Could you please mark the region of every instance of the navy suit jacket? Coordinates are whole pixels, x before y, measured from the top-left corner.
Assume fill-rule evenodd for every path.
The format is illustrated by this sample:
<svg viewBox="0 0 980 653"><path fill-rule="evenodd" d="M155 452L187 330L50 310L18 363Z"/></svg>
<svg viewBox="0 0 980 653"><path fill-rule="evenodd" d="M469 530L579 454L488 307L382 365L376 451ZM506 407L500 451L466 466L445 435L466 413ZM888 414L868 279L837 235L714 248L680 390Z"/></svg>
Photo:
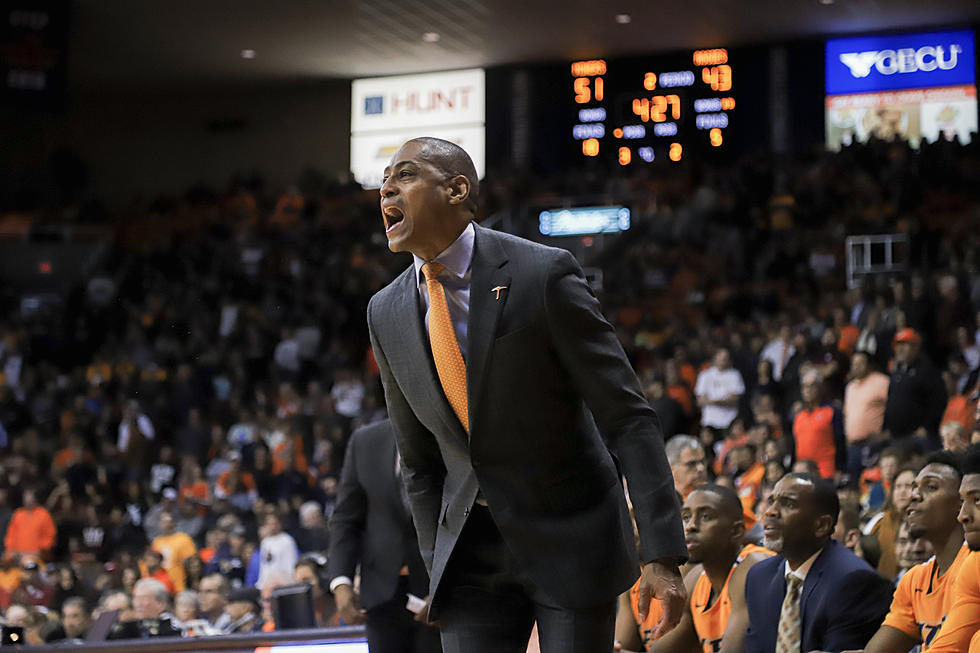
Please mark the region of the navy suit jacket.
<svg viewBox="0 0 980 653"><path fill-rule="evenodd" d="M470 427L468 435L445 399L432 359L413 266L373 297L367 310L371 336L401 457L422 555L430 572L431 616L438 614L440 580L476 497L481 490L504 540L532 581L561 606L575 608L612 600L639 576L636 544L619 474L625 473L636 516L644 562L669 557L686 558L682 525L659 422L644 396L612 326L604 319L595 296L571 253L476 226L468 324L467 381Z"/></svg>
<svg viewBox="0 0 980 653"><path fill-rule="evenodd" d="M863 649L880 626L889 609L893 590L892 584L839 542L830 540L817 558L806 576L801 595L801 614L802 628L801 651L805 653L816 650L834 652L845 650ZM771 653L775 651L779 618L786 590L785 559L781 556L775 556L758 563L748 572L745 589L750 623L745 642L745 653Z"/></svg>

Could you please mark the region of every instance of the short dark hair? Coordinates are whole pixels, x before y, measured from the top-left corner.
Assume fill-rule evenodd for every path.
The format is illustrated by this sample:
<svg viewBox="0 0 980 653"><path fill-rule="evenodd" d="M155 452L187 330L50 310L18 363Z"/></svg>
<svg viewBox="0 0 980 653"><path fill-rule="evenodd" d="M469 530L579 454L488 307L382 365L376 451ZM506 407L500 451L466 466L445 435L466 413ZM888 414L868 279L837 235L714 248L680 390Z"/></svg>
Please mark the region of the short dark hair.
<svg viewBox="0 0 980 653"><path fill-rule="evenodd" d="M84 597L76 596L72 596L65 599L62 604L61 612L64 613L64 608L69 606L74 605L78 607L84 612L88 612L88 606L87 602Z"/></svg>
<svg viewBox="0 0 980 653"><path fill-rule="evenodd" d="M833 483L820 477L809 473L793 472L788 474L783 478L794 478L808 483L813 486L813 502L819 515L829 515L832 519L832 527L836 526L837 521L840 510L840 501Z"/></svg>
<svg viewBox="0 0 980 653"><path fill-rule="evenodd" d="M469 154L457 144L443 139L432 137L418 137L408 141L419 143L425 146L426 154L425 159L449 176L461 175L467 178L469 185L469 194L466 201L466 206L472 213L476 212L479 193L479 180L475 166Z"/></svg>
<svg viewBox="0 0 980 653"><path fill-rule="evenodd" d="M980 443L972 444L966 448L962 455L960 467L961 474L964 476L974 474L980 474Z"/></svg>
<svg viewBox="0 0 980 653"><path fill-rule="evenodd" d="M934 464L947 466L951 468L955 471L958 478L962 478L962 459L960 455L954 452L947 450L937 450L928 455L925 461L925 465Z"/></svg>
<svg viewBox="0 0 980 653"><path fill-rule="evenodd" d="M713 493L721 499L721 506L724 513L735 520L742 518L743 510L741 501L734 490L728 487L712 483L696 486L691 492L702 491Z"/></svg>

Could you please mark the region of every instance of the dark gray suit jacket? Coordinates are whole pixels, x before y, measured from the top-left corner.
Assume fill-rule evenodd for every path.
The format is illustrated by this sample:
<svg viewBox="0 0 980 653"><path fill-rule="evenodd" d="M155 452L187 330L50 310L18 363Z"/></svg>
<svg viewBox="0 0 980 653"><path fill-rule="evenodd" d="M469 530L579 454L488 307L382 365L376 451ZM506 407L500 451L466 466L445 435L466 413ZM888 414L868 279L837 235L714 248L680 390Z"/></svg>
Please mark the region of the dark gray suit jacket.
<svg viewBox="0 0 980 653"><path fill-rule="evenodd" d="M409 591L420 597L426 596L428 589L428 577L420 555L414 527L402 499L395 472L396 448L391 422L384 420L354 431L348 446L339 484L337 503L330 522L331 535L328 562L328 572L331 579L342 575L353 579L358 563L361 571L360 597L362 606L367 610L391 600L404 604L406 597L395 595L402 567L409 566Z"/></svg>
<svg viewBox="0 0 980 653"><path fill-rule="evenodd" d="M431 575L432 614L438 614L440 578L480 489L507 545L538 586L565 608L583 607L611 599L635 582L639 571L634 536L619 474L625 472L639 528L643 562L686 554L678 504L657 418L643 397L636 377L576 260L567 252L476 226L468 322L467 383L470 425L469 439L443 394L431 355L413 266L374 296L368 306L369 329L401 455L422 555Z"/></svg>

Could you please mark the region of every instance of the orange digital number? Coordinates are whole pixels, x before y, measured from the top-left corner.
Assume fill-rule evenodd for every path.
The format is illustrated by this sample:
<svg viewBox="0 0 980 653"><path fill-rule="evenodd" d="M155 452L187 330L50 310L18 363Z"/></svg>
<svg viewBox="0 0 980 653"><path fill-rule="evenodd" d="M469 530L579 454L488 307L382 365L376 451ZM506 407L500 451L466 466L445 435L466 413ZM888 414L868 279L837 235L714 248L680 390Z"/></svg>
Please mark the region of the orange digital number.
<svg viewBox="0 0 980 653"><path fill-rule="evenodd" d="M631 152L630 148L626 147L620 147L618 153L618 158L619 164L623 166L628 165L631 161Z"/></svg>
<svg viewBox="0 0 980 653"><path fill-rule="evenodd" d="M709 130L709 138L710 144L714 147L718 147L722 145L723 141L723 137L722 132L720 128L713 128Z"/></svg>
<svg viewBox="0 0 980 653"><path fill-rule="evenodd" d="M671 161L677 162L681 160L682 156L683 149L681 144L675 142L670 145L669 150L669 157Z"/></svg>
<svg viewBox="0 0 980 653"><path fill-rule="evenodd" d="M702 80L711 87L713 91L724 92L732 89L732 71L729 65L725 64L711 67L707 67L702 70Z"/></svg>
<svg viewBox="0 0 980 653"><path fill-rule="evenodd" d="M592 157L597 156L599 152L599 141L595 138L591 138L582 141L583 155Z"/></svg>
<svg viewBox="0 0 980 653"><path fill-rule="evenodd" d="M633 99L632 104L633 113L640 117L643 122L651 121L656 122L665 122L668 118L668 110L670 113L670 117L674 120L680 119L680 99L678 95L674 94L660 95L649 98L637 98Z"/></svg>
<svg viewBox="0 0 980 653"><path fill-rule="evenodd" d="M575 94L575 102L581 104L589 103L593 98L597 101L602 101L604 97L604 85L602 77L596 77L594 81L594 87L590 86L590 80L586 77L579 77L574 80L573 87Z"/></svg>
<svg viewBox="0 0 980 653"><path fill-rule="evenodd" d="M643 122L646 122L650 120L650 103L648 99L644 98L635 98L632 102L633 113L640 117Z"/></svg>
<svg viewBox="0 0 980 653"><path fill-rule="evenodd" d="M647 72L644 77L644 81L643 84L645 89L649 91L655 90L657 85L657 75L652 72Z"/></svg>

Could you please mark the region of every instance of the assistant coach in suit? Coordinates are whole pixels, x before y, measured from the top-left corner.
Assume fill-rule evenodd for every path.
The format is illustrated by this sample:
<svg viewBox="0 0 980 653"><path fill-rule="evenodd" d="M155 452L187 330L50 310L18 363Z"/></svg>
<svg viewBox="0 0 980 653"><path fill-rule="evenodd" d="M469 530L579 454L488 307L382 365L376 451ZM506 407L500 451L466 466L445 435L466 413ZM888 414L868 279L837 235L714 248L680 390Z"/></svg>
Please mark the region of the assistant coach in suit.
<svg viewBox="0 0 980 653"><path fill-rule="evenodd" d="M391 160L381 188L381 207L390 250L412 252L415 263L372 298L368 308L369 329L402 459L422 555L430 572L431 618L439 618L444 649L449 653L523 652L533 623L537 620L542 651L597 653L612 646L616 597L640 576L643 597L655 595L665 601L664 630L678 622L686 595L677 565L686 558L681 520L658 420L641 393L637 378L575 259L569 253L479 227L472 222L478 186L473 162L458 145L425 137L406 142ZM641 540L642 574L619 473L626 476Z"/></svg>
<svg viewBox="0 0 980 653"><path fill-rule="evenodd" d="M881 624L890 607L893 585L840 543L831 539L839 510L839 502L833 484L809 474L793 473L785 476L775 485L763 516L764 544L778 555L758 563L748 573L744 590L750 621L745 643L745 653L806 653L812 651L836 652L863 649Z"/></svg>
<svg viewBox="0 0 980 653"><path fill-rule="evenodd" d="M331 517L328 571L340 614L346 623L351 625L365 621L370 653L437 653L440 649L438 632L434 627L422 624L405 608L408 592L422 598L428 594L428 576L420 556L415 532L398 473L400 465L391 423L388 419L357 429L351 436L341 474L336 507ZM360 598L354 594L352 579L360 563Z"/></svg>

